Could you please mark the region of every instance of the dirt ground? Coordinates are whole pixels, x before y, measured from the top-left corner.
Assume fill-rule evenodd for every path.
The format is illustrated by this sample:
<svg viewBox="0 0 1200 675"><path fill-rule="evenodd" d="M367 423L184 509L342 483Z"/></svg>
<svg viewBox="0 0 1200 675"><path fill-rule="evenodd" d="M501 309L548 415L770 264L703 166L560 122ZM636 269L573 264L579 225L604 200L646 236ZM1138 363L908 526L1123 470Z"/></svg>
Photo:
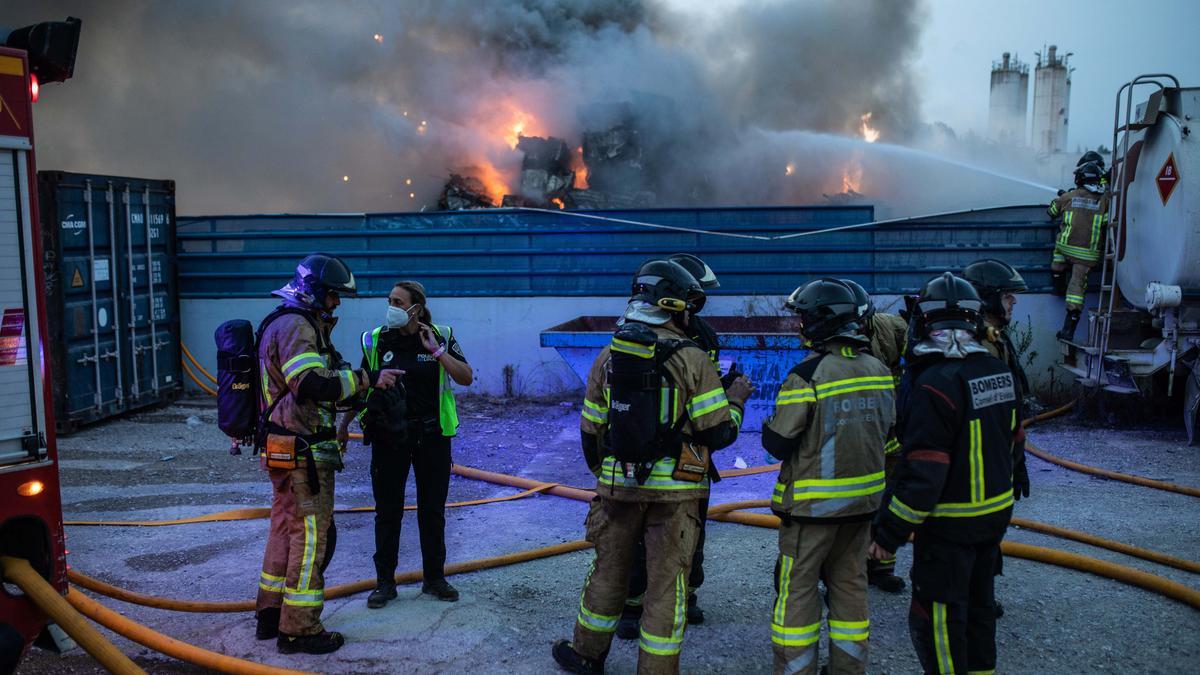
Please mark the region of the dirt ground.
<svg viewBox="0 0 1200 675"><path fill-rule="evenodd" d="M345 633L348 645L331 656L279 656L272 642L256 642L252 614L186 614L146 608L101 598L107 606L170 636L227 654L291 668L342 673L545 673L557 670L548 652L554 639L569 637L590 552L585 551L451 578L463 596L459 603L442 603L420 594L418 586L401 587L400 598L381 610L367 610L364 593L326 603L326 627ZM999 673L1194 672L1200 657L1200 612L1178 602L1114 581L1040 563L1009 558L996 587L1007 612L998 625ZM269 484L252 458L230 456L209 401L189 401L96 426L59 441L65 519L150 520L186 517L269 502ZM72 567L108 582L140 592L185 599L243 600L254 596L267 522L257 520L158 527L67 526ZM707 621L688 630L681 662L688 673L768 673L771 665L769 625L776 532L734 524L709 523L705 583L699 594ZM1076 529L1194 560L1200 559L1200 505L1195 498L1085 476L1030 458L1033 495L1016 506L1018 516ZM594 484L578 452L578 404L466 399L453 457L458 464L577 486ZM1094 429L1059 420L1030 431L1033 442L1050 452L1099 467L1200 486L1200 449L1186 447L1180 427ZM446 542L451 563L582 538L586 504L552 496L536 496L503 503L449 510ZM890 595L871 589L870 673L919 673L907 630L908 594ZM338 515L339 541L327 578L330 585L374 577L372 514ZM1200 589L1200 577L1134 558L1013 528L1009 540L1060 548L1131 566ZM370 506L369 449L353 444L336 489L338 507ZM17 672L31 674L103 672L79 649L62 656L35 649ZM713 489L713 503L769 497L774 475L727 479ZM734 446L716 454L720 468L764 463L759 434L745 433ZM116 637L116 643L151 673L189 673L201 671ZM453 477L451 502L512 494L514 489ZM400 570L420 569L415 518L410 512L402 535ZM615 640L607 672L634 673L637 644ZM906 574L911 558L907 548L900 551L900 570Z"/></svg>

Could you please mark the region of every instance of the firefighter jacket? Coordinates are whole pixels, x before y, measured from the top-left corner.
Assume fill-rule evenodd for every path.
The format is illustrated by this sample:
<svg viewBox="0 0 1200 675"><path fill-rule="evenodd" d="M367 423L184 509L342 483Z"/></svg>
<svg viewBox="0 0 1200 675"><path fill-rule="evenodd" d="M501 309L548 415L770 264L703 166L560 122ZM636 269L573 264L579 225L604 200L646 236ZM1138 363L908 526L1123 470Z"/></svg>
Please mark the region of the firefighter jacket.
<svg viewBox="0 0 1200 675"><path fill-rule="evenodd" d="M1010 520L1013 502L1013 442L1023 442L1023 432L1017 416L1016 388L1013 374L1001 361L985 353L974 353L962 359L939 358L923 368L914 381L904 423L902 463L897 468L893 485L874 523L874 540L889 552L897 550L914 530L967 545L1001 538Z"/></svg>
<svg viewBox="0 0 1200 675"><path fill-rule="evenodd" d="M897 382L902 372L901 360L907 349L908 323L899 315L884 313L874 313L867 320L867 325L864 332L869 336L870 342L869 353L883 363L892 373Z"/></svg>
<svg viewBox="0 0 1200 675"><path fill-rule="evenodd" d="M882 362L865 352L865 342L854 338L835 338L817 349L789 373L778 394L774 414L764 423L762 442L765 449L782 463L772 499L772 511L795 520L840 521L869 520L878 508L885 485L884 443L894 423L894 387L891 373Z"/></svg>
<svg viewBox="0 0 1200 675"><path fill-rule="evenodd" d="M608 364L614 344L602 349L589 372L581 421L583 451L589 467L598 478L597 494L620 501L667 502L704 498L708 495L710 482L708 477L699 482L680 481L672 478L680 448L663 448L664 457L655 463L647 480L641 485L613 455L602 456L609 415L610 392L607 380ZM736 438L743 415L742 405L728 401L716 369L702 349L684 346L663 363L672 384L661 391L667 422L674 427L686 415L680 430L683 436L714 451L730 445ZM653 330L660 339L685 339L684 335L667 326L653 326Z"/></svg>
<svg viewBox="0 0 1200 675"><path fill-rule="evenodd" d="M1013 374L1017 408L1018 425L1031 415L1024 398L1032 393L1027 377L1019 361L1019 356L1006 328L998 327L989 315L986 319L988 330L987 338L981 342L991 355L1003 362ZM1013 444L1014 467L1023 467L1025 463L1025 449L1024 440ZM1017 475L1024 475L1019 470Z"/></svg>
<svg viewBox="0 0 1200 675"><path fill-rule="evenodd" d="M1093 266L1099 261L1104 241L1105 226L1108 222L1109 193L1098 193L1079 187L1058 196L1051 203L1047 213L1053 218L1062 218L1055 244L1054 258L1063 258L1071 262Z"/></svg>
<svg viewBox="0 0 1200 675"><path fill-rule="evenodd" d="M719 337L713 328L699 316L692 316L689 320L688 332L689 338L706 351L710 359L720 374L719 358L720 354Z"/></svg>
<svg viewBox="0 0 1200 675"><path fill-rule="evenodd" d="M331 326L316 320L319 330L314 330L314 322L295 312L288 312L275 317L264 327L260 340L259 355L264 403L269 408L274 405L268 424L290 434L306 438L317 463L341 464L341 450L335 439L335 403L352 397L368 388L370 380L366 370L354 370L345 365L331 343L329 334Z"/></svg>

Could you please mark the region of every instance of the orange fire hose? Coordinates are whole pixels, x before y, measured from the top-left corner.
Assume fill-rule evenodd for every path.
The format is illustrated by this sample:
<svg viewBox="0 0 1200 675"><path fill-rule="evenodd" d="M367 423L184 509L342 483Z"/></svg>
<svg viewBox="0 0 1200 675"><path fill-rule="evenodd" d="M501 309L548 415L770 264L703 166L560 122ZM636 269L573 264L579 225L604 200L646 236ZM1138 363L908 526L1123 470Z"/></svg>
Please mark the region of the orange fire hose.
<svg viewBox="0 0 1200 675"><path fill-rule="evenodd" d="M65 599L77 611L110 630L146 647L180 660L192 663L211 670L238 675L293 675L307 672L274 667L210 651L170 637L155 631L144 625L127 618L109 609L75 589L71 589Z"/></svg>
<svg viewBox="0 0 1200 675"><path fill-rule="evenodd" d="M72 583L96 593L133 604L160 609L201 613L251 612L255 610L255 601L190 601L146 595L111 585L88 576L76 570L67 572ZM586 541L578 540L529 550L449 564L445 568L445 574L451 575L494 568L587 549L592 545ZM378 584L374 578L333 586L325 589L325 599L334 599L373 589ZM422 580L422 573L417 571L397 573L395 580L397 584L413 584Z"/></svg>
<svg viewBox="0 0 1200 675"><path fill-rule="evenodd" d="M64 525L75 526L126 526L147 527L166 526L212 522L223 522L261 519L270 517L270 508L258 507L227 510L188 518L147 521L64 521ZM446 503L447 508L469 507L516 500L546 491L560 484L554 483L542 483L516 494L484 499ZM335 509L334 513L355 513L374 512L376 507L352 507L348 508ZM417 505L406 505L403 510L417 510Z"/></svg>
<svg viewBox="0 0 1200 675"><path fill-rule="evenodd" d="M210 395L217 396L217 392L205 383L199 379L186 362L180 362L184 371L195 384L201 389Z"/></svg>
<svg viewBox="0 0 1200 675"><path fill-rule="evenodd" d="M185 344L181 342L182 353L189 362L213 384L217 384L217 379L202 366L192 354Z"/></svg>
<svg viewBox="0 0 1200 675"><path fill-rule="evenodd" d="M27 560L5 556L0 558L0 576L19 587L39 609L49 617L107 670L118 675L145 675L145 671L133 662L91 625L44 579L32 567Z"/></svg>
<svg viewBox="0 0 1200 675"><path fill-rule="evenodd" d="M1127 483L1200 498L1200 488L1196 488L1163 481L1156 480L1095 467L1064 459L1046 452L1027 442L1026 447L1027 452L1043 460L1077 472Z"/></svg>

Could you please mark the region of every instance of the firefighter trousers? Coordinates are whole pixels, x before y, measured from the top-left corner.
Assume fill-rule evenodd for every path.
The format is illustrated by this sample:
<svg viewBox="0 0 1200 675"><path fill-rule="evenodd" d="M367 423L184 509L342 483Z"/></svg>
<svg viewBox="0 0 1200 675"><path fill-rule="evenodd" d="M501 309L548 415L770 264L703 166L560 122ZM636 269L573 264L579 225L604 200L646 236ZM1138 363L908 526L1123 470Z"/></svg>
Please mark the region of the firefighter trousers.
<svg viewBox="0 0 1200 675"><path fill-rule="evenodd" d="M866 551L869 541L869 521L834 524L802 523L785 519L780 528L779 541L778 590L771 623L775 674L816 674L818 669L818 650L823 604L818 591L818 579L825 582L828 592L830 652L829 672L835 675L866 672L869 630L867 593Z"/></svg>
<svg viewBox="0 0 1200 675"><path fill-rule="evenodd" d="M868 557L867 562L868 575L895 575L896 559L894 553L892 557L882 560L876 560ZM896 449L885 454L885 480L890 486L895 468L900 462L901 454L898 447L898 441L889 437L888 444L897 443ZM886 504L882 504L880 508L886 508Z"/></svg>
<svg viewBox="0 0 1200 675"><path fill-rule="evenodd" d="M977 544L960 544L933 537L926 533L919 533L914 541L912 578L913 594L909 617L910 636L925 673L994 673L996 662L995 631L994 578L999 565L1000 539Z"/></svg>
<svg viewBox="0 0 1200 675"><path fill-rule="evenodd" d="M594 659L605 659L624 605L639 538L644 538L647 554L647 588L643 599L637 672L641 675L675 674L679 672L679 662L686 625L687 577L700 523L698 499L669 502L626 502L598 496L591 503L586 523L587 540L595 545L595 556L584 583L572 644L578 653Z"/></svg>
<svg viewBox="0 0 1200 675"><path fill-rule="evenodd" d="M1056 273L1066 273L1069 267L1070 276L1066 286L1065 295L1065 303L1068 310L1081 310L1084 304L1089 274L1091 266L1064 258L1060 260L1061 256L1056 255L1051 266L1052 271Z"/></svg>
<svg viewBox="0 0 1200 675"><path fill-rule="evenodd" d="M330 465L318 464L319 490L314 495L309 486L306 466L291 470L269 469L274 494L271 509L270 529L263 561L256 604L258 611L270 608L281 608L279 631L286 635L297 636L317 634L325 630L320 619L324 602L324 572L333 554L336 541L336 531L333 520L334 469Z"/></svg>
<svg viewBox="0 0 1200 675"><path fill-rule="evenodd" d="M641 616L642 604L647 585L646 547L644 540L639 539L637 546L637 555L631 571L629 586L624 612L626 616ZM693 594L704 582L704 571L703 567L705 535L709 498L700 499L698 508L699 526L695 550L692 557L688 577L688 594Z"/></svg>

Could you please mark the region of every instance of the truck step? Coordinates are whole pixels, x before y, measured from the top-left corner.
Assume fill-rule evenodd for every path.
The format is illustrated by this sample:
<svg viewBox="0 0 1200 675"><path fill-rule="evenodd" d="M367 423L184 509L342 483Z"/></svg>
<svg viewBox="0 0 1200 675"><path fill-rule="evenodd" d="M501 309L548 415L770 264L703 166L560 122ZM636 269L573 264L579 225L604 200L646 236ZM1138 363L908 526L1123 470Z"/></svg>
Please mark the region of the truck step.
<svg viewBox="0 0 1200 675"><path fill-rule="evenodd" d="M1137 388L1121 385L1109 384L1104 387L1104 390L1110 392L1124 395L1135 394L1140 394L1140 392Z"/></svg>

